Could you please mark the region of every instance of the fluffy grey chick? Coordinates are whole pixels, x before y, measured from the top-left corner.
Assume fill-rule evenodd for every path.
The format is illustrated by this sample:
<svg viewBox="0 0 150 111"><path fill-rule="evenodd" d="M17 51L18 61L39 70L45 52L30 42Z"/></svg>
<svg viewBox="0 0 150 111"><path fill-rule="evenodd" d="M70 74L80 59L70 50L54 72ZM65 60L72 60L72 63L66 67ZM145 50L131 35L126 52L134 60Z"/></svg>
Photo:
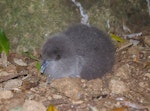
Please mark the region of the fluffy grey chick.
<svg viewBox="0 0 150 111"><path fill-rule="evenodd" d="M104 75L105 73L110 72L114 63L114 55L115 51L114 46L111 41L109 37L97 28L81 24L77 24L69 28L64 32L56 35L46 41L42 48L42 63L41 72L46 74L47 75L49 80L64 77L80 77L88 80L98 78Z"/></svg>

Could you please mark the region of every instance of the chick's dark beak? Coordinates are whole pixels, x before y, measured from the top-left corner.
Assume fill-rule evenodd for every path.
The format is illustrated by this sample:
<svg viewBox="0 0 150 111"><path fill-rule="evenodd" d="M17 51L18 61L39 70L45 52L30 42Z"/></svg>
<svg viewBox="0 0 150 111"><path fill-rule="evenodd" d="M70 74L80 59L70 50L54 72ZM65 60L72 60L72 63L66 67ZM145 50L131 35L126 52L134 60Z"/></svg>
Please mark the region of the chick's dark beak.
<svg viewBox="0 0 150 111"><path fill-rule="evenodd" d="M44 73L46 68L47 68L49 62L47 60L43 60L40 71L42 73Z"/></svg>

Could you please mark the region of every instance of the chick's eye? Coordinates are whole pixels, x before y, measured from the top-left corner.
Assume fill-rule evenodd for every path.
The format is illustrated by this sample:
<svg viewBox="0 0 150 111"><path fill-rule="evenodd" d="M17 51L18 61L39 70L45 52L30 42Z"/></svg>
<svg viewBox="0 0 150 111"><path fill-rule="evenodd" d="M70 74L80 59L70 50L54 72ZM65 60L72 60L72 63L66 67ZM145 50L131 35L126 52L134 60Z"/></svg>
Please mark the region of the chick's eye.
<svg viewBox="0 0 150 111"><path fill-rule="evenodd" d="M58 53L56 56L56 60L62 59L61 58L61 57Z"/></svg>

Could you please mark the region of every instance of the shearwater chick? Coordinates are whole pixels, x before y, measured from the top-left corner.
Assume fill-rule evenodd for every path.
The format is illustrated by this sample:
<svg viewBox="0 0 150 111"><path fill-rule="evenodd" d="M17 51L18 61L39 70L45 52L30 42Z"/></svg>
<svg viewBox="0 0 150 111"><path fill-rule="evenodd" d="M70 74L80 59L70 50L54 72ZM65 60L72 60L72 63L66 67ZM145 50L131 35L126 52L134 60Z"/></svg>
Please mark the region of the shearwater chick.
<svg viewBox="0 0 150 111"><path fill-rule="evenodd" d="M114 59L115 49L108 35L107 35L98 29L97 28L81 24L77 24L77 25L72 26L65 31L56 35L48 39L45 43L42 48L42 60L41 73L45 73L48 77L49 80L54 79L65 77L78 77L89 80L92 79L98 78L102 76L106 73L111 71L114 63Z"/></svg>

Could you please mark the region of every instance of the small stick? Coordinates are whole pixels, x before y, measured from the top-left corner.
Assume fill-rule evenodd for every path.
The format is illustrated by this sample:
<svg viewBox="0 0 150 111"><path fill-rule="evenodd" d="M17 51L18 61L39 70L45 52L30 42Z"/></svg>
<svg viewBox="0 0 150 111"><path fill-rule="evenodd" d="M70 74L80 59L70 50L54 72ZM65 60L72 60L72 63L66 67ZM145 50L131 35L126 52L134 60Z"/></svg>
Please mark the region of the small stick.
<svg viewBox="0 0 150 111"><path fill-rule="evenodd" d="M134 44L130 42L130 43L127 44L116 50L118 51L115 52L118 52Z"/></svg>
<svg viewBox="0 0 150 111"><path fill-rule="evenodd" d="M16 74L10 75L0 77L0 83L7 81L14 78L27 75L27 73L20 73Z"/></svg>

